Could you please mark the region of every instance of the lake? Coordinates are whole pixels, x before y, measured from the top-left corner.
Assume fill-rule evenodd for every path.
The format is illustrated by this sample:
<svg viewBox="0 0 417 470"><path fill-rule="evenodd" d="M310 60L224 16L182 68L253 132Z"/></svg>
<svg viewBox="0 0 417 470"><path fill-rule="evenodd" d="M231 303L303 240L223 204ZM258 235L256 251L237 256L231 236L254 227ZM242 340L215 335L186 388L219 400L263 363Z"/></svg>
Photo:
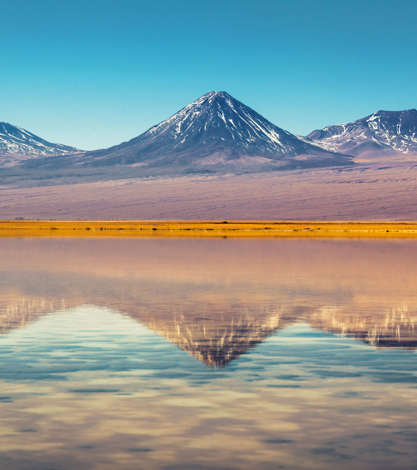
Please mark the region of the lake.
<svg viewBox="0 0 417 470"><path fill-rule="evenodd" d="M262 469L415 470L417 466L417 240L96 239L56 239L4 238L0 240L0 468L11 470Z"/></svg>

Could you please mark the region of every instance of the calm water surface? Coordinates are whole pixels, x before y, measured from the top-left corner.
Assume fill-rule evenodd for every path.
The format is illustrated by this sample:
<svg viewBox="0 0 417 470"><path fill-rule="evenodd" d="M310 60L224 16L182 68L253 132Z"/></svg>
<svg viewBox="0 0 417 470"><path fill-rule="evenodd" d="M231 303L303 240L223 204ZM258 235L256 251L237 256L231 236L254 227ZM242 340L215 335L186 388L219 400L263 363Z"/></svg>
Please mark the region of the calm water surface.
<svg viewBox="0 0 417 470"><path fill-rule="evenodd" d="M240 240L88 239L0 239L0 468L9 470L264 469L417 469L417 241Z"/></svg>

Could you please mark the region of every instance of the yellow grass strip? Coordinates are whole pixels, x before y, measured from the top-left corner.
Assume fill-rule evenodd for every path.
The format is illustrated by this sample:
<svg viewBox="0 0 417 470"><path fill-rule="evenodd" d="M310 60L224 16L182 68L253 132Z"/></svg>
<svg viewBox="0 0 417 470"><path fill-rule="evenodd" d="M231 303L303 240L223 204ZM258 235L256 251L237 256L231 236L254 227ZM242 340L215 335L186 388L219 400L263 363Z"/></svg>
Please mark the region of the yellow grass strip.
<svg viewBox="0 0 417 470"><path fill-rule="evenodd" d="M417 222L330 222L308 221L296 222L274 221L110 221L36 221L23 220L12 221L0 221L0 237L236 237L277 238L283 237L300 238L332 237L379 238L417 238Z"/></svg>

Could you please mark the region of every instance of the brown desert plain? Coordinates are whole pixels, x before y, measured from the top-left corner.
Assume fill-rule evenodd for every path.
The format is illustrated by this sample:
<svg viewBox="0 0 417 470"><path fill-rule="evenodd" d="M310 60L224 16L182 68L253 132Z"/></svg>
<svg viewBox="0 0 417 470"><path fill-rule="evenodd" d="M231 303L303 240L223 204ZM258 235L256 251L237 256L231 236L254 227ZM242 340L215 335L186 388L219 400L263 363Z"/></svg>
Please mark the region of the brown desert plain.
<svg viewBox="0 0 417 470"><path fill-rule="evenodd" d="M195 176L147 179L127 178L118 180L69 184L53 184L46 186L18 187L9 185L0 185L0 218L12 220L16 218L74 220L282 220L356 220L401 221L417 220L417 162L403 160L392 162L359 162L355 167L312 169L276 172L265 174L210 176Z"/></svg>

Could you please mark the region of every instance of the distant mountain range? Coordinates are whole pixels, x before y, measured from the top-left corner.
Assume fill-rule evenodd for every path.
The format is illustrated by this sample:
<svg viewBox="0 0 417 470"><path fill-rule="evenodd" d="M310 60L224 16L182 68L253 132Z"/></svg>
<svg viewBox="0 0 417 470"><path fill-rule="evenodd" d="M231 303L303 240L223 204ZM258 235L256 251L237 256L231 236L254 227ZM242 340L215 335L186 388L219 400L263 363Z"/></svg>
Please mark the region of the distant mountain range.
<svg viewBox="0 0 417 470"><path fill-rule="evenodd" d="M247 106L223 91L207 93L166 120L156 125L132 140L110 148L88 152L75 156L33 161L29 163L31 168L47 168L52 170L82 167L132 167L136 173L165 175L176 174L202 173L253 172L272 170L341 165L348 165L352 163L352 157L324 149L292 134L276 126Z"/></svg>
<svg viewBox="0 0 417 470"><path fill-rule="evenodd" d="M81 151L73 147L49 142L22 128L17 127L5 122L0 122L0 166L11 166L28 159L38 157L43 157L67 154L73 154Z"/></svg>
<svg viewBox="0 0 417 470"><path fill-rule="evenodd" d="M322 129L311 132L305 139L330 151L354 155L358 155L365 152L385 152L400 154L408 154L417 152L417 109L411 109L403 111L379 111L361 119L344 124L328 126Z"/></svg>
<svg viewBox="0 0 417 470"><path fill-rule="evenodd" d="M135 168L135 173L152 174L167 174L246 172L347 165L353 164L353 156L367 152L405 154L417 153L417 110L397 111L380 111L351 123L330 126L314 131L305 137L297 136L275 125L252 109L223 91L212 91L199 98L169 118L129 141L106 149L84 152L73 147L51 143L29 132L6 123L0 123L0 166L18 166L28 169L49 169L56 170L68 168L99 167Z"/></svg>

